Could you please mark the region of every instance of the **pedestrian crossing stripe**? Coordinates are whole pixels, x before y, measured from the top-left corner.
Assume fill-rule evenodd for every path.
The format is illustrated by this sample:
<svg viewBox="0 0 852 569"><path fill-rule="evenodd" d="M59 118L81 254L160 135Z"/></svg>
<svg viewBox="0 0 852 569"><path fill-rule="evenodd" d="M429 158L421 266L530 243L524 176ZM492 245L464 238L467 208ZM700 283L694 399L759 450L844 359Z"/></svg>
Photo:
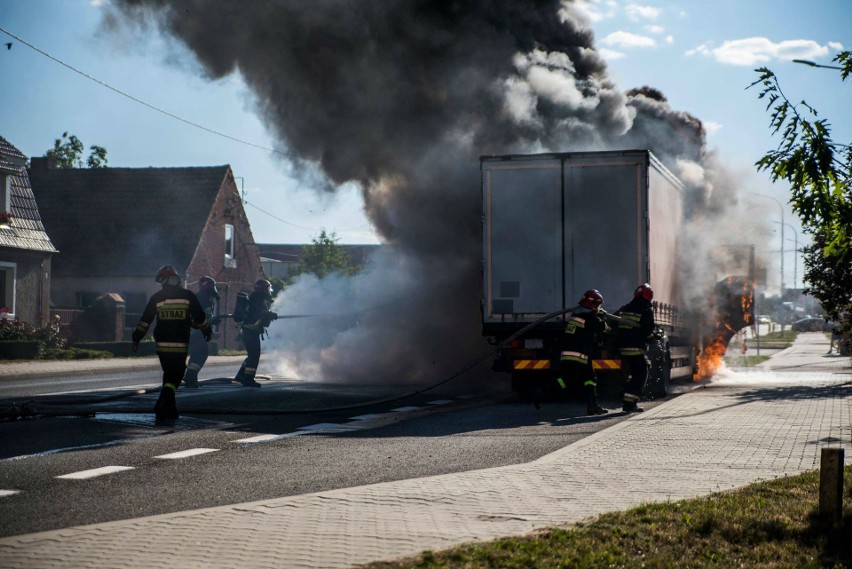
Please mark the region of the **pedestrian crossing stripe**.
<svg viewBox="0 0 852 569"><path fill-rule="evenodd" d="M513 369L518 370L535 370L550 369L550 360L514 360Z"/></svg>
<svg viewBox="0 0 852 569"><path fill-rule="evenodd" d="M607 359L605 360L592 360L593 369L600 369L604 370L615 369L621 369L621 359Z"/></svg>

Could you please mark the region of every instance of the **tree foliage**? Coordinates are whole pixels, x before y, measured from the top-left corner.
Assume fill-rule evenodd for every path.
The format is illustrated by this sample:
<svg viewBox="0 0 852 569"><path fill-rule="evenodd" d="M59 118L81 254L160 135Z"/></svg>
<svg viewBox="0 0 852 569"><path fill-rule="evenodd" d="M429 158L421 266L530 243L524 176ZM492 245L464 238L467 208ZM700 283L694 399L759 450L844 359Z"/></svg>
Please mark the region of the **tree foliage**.
<svg viewBox="0 0 852 569"><path fill-rule="evenodd" d="M84 144L73 134L69 136L67 132L63 132L62 137L54 140L54 147L45 153L45 157L52 158L57 168L84 168L83 156L84 150ZM90 153L84 165L89 168L106 168L108 163L106 148L95 145L90 146Z"/></svg>
<svg viewBox="0 0 852 569"><path fill-rule="evenodd" d="M333 273L337 273L348 276L353 275L358 271L345 249L337 243L338 239L335 233L327 233L324 228L318 236L312 239L312 244L305 246L299 262L290 273L291 278L303 273L311 273L321 279Z"/></svg>
<svg viewBox="0 0 852 569"><path fill-rule="evenodd" d="M777 76L769 69L765 67L756 70L760 77L749 87L761 85L759 99L766 99L772 133L782 138L776 148L767 152L756 164L759 171L769 171L772 181L783 181L790 184L792 210L799 216L804 230L813 236L813 245L805 249L806 280L811 284L807 291L820 300L825 310L834 317L845 310L852 300L852 284L848 276L852 270L852 188L849 181L852 176L852 145L838 142L832 138L830 121L820 117L817 110L804 101L797 104L791 102L784 93ZM842 81L846 80L852 72L852 52L846 50L835 57ZM834 275L833 279L821 275Z"/></svg>

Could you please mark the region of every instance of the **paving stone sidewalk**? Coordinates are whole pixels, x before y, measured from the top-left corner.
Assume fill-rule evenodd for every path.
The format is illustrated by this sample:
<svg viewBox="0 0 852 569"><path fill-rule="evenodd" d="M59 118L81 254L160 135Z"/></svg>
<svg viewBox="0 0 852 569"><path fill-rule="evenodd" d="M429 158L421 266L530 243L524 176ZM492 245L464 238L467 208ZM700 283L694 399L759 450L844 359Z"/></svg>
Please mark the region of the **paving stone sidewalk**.
<svg viewBox="0 0 852 569"><path fill-rule="evenodd" d="M852 374L848 358L823 356L822 336L802 335L785 360L797 372L781 374L771 366L716 377L711 383L662 404L531 463L484 470L430 477L107 523L0 539L0 567L13 568L315 568L351 567L372 561L390 559L463 543L525 533L648 502L687 498L742 486L749 483L818 468L820 449L828 445L852 451Z"/></svg>
<svg viewBox="0 0 852 569"><path fill-rule="evenodd" d="M158 357L145 357L114 358L99 360L46 360L18 361L12 360L0 362L0 381L7 378L14 379L19 379L39 377L86 375L101 373L142 371L151 370L161 370ZM238 364L243 361L244 356L210 356L204 366L209 367L221 365Z"/></svg>

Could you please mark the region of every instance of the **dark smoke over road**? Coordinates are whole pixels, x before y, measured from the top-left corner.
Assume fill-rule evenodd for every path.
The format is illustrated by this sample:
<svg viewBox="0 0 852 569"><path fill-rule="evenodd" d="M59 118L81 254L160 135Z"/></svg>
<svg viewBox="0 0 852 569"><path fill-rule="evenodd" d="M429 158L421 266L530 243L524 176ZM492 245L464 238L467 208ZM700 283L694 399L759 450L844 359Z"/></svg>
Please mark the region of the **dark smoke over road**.
<svg viewBox="0 0 852 569"><path fill-rule="evenodd" d="M118 34L136 28L159 31L187 46L211 80L238 72L253 93L256 109L302 172L321 172L326 191L350 181L360 185L367 215L385 242L395 244L356 279L301 280L278 300L278 312L345 311L368 306L389 306L362 314L356 327L329 327L326 322L294 321L272 327L285 368L304 376L352 380L423 381L441 377L484 351L479 318L481 241L478 155L541 151L650 148L689 183L693 212L717 215L731 199L705 148L705 134L699 119L671 108L660 92L646 87L625 93L608 79L606 65L594 47L593 34L570 2L525 0L431 1L353 0L214 2L203 0L117 0L106 12L106 25Z"/></svg>

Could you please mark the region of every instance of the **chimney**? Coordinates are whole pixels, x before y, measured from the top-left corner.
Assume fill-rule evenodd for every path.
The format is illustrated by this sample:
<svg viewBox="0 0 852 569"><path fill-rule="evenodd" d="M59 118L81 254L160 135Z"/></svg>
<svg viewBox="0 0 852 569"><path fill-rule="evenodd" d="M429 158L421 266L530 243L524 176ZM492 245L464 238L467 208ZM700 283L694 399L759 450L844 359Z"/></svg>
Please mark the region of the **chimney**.
<svg viewBox="0 0 852 569"><path fill-rule="evenodd" d="M56 169L56 162L54 158L46 156L40 157L32 157L30 160L30 171L42 171Z"/></svg>

